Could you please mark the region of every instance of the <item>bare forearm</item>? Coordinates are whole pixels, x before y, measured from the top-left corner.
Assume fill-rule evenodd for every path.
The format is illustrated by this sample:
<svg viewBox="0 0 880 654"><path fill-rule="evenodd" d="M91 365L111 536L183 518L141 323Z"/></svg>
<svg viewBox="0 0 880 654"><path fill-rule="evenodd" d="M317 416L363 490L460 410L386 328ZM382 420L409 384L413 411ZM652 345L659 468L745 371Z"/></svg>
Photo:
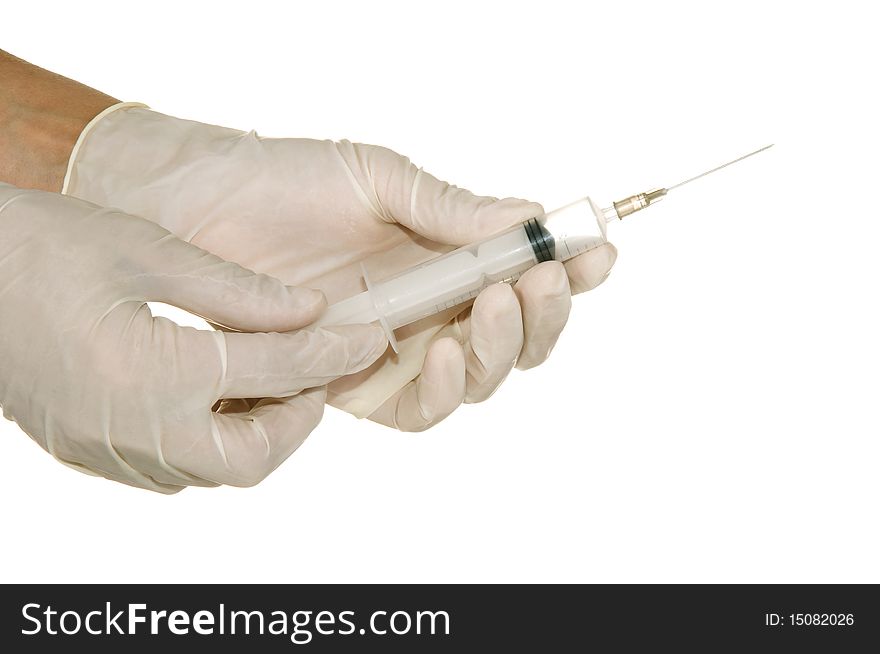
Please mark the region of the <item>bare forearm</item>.
<svg viewBox="0 0 880 654"><path fill-rule="evenodd" d="M30 64L0 50L0 180L24 188L34 188L52 191L60 191L71 151L81 131L92 118L117 100L98 91Z"/></svg>

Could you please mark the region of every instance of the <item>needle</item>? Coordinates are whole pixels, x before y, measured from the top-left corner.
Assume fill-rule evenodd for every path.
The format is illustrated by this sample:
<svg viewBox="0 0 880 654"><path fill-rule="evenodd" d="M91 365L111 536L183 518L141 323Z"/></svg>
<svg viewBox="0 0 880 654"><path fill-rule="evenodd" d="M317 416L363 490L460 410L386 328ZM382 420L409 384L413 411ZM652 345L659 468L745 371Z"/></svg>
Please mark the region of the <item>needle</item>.
<svg viewBox="0 0 880 654"><path fill-rule="evenodd" d="M613 203L613 206L602 210L607 223L616 218L621 220L626 216L646 208L666 196L669 191L701 178L771 148L774 144L770 144L761 148L687 179L667 188L660 188L633 195Z"/></svg>
<svg viewBox="0 0 880 654"><path fill-rule="evenodd" d="M666 188L667 192L684 185L734 164L761 152L773 147L774 144L769 144L759 149L744 155L711 169Z"/></svg>

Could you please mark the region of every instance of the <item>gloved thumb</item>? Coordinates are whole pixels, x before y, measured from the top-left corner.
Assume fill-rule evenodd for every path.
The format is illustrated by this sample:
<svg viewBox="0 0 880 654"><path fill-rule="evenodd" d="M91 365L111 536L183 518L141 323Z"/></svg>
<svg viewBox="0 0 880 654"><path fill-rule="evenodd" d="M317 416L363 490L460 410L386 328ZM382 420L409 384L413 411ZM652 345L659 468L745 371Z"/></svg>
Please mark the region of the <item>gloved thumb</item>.
<svg viewBox="0 0 880 654"><path fill-rule="evenodd" d="M364 193L371 203L379 202L373 209L386 219L394 221L433 241L458 246L480 240L544 212L540 204L516 198L497 199L493 197L477 196L469 191L442 181L412 164L409 159L383 147L341 142L337 147Z"/></svg>
<svg viewBox="0 0 880 654"><path fill-rule="evenodd" d="M263 274L258 274L169 235L153 245L155 251L147 254L153 264L149 267L154 273L139 276L139 289L147 300L165 302L205 318L221 326L243 331L282 332L298 329L316 320L326 307L326 301L322 292L311 289L286 286L279 279Z"/></svg>

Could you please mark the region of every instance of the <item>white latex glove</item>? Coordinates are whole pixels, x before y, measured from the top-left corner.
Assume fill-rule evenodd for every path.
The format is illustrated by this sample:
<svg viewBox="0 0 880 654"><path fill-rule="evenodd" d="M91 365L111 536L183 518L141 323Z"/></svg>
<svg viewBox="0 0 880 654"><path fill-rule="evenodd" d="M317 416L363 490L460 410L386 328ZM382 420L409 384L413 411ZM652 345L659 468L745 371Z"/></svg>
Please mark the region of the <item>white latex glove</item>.
<svg viewBox="0 0 880 654"><path fill-rule="evenodd" d="M141 107L121 106L94 120L81 137L70 163L65 192L155 220L174 234L224 258L296 285L321 289L331 303L363 291L361 261L377 280L460 245L476 241L544 211L540 205L522 200L480 197L436 179L391 150L373 146L302 139L263 139L257 135L168 117ZM398 330L400 354L387 353L366 371L330 384L328 402L351 413L405 430L422 430L441 420L463 402L480 402L491 395L515 364L524 370L542 362L549 354L568 318L571 294L591 289L603 281L617 256L614 246L607 244L566 263L545 262L526 272L513 288L503 283L486 289L470 307L456 309Z"/></svg>
<svg viewBox="0 0 880 654"><path fill-rule="evenodd" d="M290 330L312 321L323 311L324 299L316 291L285 287L279 280L250 272L182 241L154 223L68 197L0 184L0 404L5 414L55 457L74 468L124 483L163 492L174 492L188 485L254 485L274 469L298 447L322 417L326 382L370 365L387 346L382 330L371 325L292 333L228 333L180 327L164 318L153 318L145 302L162 301L244 330ZM283 397L287 399L231 402L223 412L211 412L219 398Z"/></svg>

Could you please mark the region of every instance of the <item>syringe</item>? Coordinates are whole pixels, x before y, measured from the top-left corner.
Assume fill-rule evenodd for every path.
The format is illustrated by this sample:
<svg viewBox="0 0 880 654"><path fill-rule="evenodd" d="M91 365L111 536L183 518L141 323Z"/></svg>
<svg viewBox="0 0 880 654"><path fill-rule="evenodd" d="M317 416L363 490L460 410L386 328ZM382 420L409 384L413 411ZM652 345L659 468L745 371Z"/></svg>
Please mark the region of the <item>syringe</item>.
<svg viewBox="0 0 880 654"><path fill-rule="evenodd" d="M464 246L378 282L371 280L362 265L362 270L366 291L331 305L315 324L322 325L363 324L378 321L385 329L394 350L398 350L393 330L472 300L486 287L499 282L512 283L533 266L551 260L563 262L606 243L606 224L642 210L665 197L670 191L770 148L771 144L668 187L658 188L636 194L614 202L606 208L601 208L588 197L540 216L535 217L487 239Z"/></svg>

